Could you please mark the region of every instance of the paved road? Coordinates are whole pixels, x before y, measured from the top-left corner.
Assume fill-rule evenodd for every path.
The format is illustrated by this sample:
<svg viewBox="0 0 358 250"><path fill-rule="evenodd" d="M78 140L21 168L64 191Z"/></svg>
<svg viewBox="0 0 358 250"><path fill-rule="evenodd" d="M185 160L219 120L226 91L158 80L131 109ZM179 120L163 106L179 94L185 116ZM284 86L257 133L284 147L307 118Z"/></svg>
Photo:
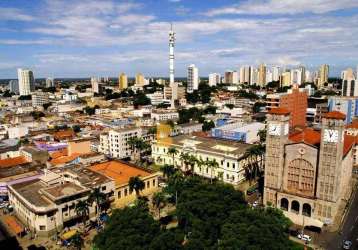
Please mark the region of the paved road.
<svg viewBox="0 0 358 250"><path fill-rule="evenodd" d="M346 216L343 227L342 227L340 232L333 233L323 232L319 238L319 244L323 245L325 249L329 250L333 250L342 249L342 242L345 240L351 240L353 244L351 249L358 249L358 195L356 190L349 208L348 214Z"/></svg>

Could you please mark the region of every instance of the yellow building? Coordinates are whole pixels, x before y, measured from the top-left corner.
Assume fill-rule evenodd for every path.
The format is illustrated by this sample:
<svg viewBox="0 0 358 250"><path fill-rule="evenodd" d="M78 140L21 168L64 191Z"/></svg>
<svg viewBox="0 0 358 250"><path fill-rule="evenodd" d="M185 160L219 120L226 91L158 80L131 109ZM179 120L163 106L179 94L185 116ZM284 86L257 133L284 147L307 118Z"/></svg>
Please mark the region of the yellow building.
<svg viewBox="0 0 358 250"><path fill-rule="evenodd" d="M137 73L135 79L135 85L139 87L140 87L144 86L145 82L145 80L143 74L139 73Z"/></svg>
<svg viewBox="0 0 358 250"><path fill-rule="evenodd" d="M260 64L259 68L258 77L258 85L261 86L265 86L266 82L266 66L264 64Z"/></svg>
<svg viewBox="0 0 358 250"><path fill-rule="evenodd" d="M324 87L322 86L326 83L328 83L329 67L329 65L325 64L323 65L321 65L319 71L318 87Z"/></svg>
<svg viewBox="0 0 358 250"><path fill-rule="evenodd" d="M127 88L128 88L128 79L126 74L125 73L121 73L119 76L118 82L119 84L119 90L123 90Z"/></svg>
<svg viewBox="0 0 358 250"><path fill-rule="evenodd" d="M281 86L283 87L287 86L291 86L291 73L289 72L284 72L283 74L282 72L281 81Z"/></svg>
<svg viewBox="0 0 358 250"><path fill-rule="evenodd" d="M139 176L145 185L144 189L139 193L142 195L150 195L158 191L159 187L158 185L160 173L141 168L132 164L117 160L113 160L102 163L93 165L89 168L94 171L99 173L115 181L114 202L114 207L122 207L130 204L136 199L136 195L135 191L130 191L129 185L129 181L131 177Z"/></svg>

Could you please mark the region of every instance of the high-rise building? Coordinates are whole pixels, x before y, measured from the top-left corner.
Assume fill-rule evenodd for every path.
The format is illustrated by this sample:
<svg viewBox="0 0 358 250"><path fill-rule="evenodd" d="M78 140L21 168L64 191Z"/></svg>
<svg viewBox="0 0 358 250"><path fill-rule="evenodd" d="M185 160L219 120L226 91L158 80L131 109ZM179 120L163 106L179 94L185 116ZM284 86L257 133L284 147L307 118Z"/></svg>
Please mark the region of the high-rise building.
<svg viewBox="0 0 358 250"><path fill-rule="evenodd" d="M287 71L283 73L282 74L280 78L280 85L283 87L287 86L291 86L292 85L291 82L291 72Z"/></svg>
<svg viewBox="0 0 358 250"><path fill-rule="evenodd" d="M188 67L187 74L187 91L188 93L192 93L194 90L198 90L199 84L199 75L198 68L193 64L192 64Z"/></svg>
<svg viewBox="0 0 358 250"><path fill-rule="evenodd" d="M19 85L18 80L10 80L9 83L8 87L10 92L15 94L19 94Z"/></svg>
<svg viewBox="0 0 358 250"><path fill-rule="evenodd" d="M170 79L169 83L172 84L174 83L174 72L175 74L174 65L174 56L175 38L175 33L173 30L173 28L171 24L171 29L169 33L169 76L170 74L169 81Z"/></svg>
<svg viewBox="0 0 358 250"><path fill-rule="evenodd" d="M266 84L272 82L273 80L273 73L269 70L267 70L266 75Z"/></svg>
<svg viewBox="0 0 358 250"><path fill-rule="evenodd" d="M242 66L240 69L240 73L239 80L240 78L240 83L250 83L251 79L251 67L249 66Z"/></svg>
<svg viewBox="0 0 358 250"><path fill-rule="evenodd" d="M307 97L308 98L306 90L302 89L298 89L297 87L293 87L293 88L288 90L287 93L282 93L268 94L266 98L267 105L266 107L268 111L269 111L275 108L283 108L288 110L291 114L290 121L290 127L293 128L298 126L303 127L306 125L306 112L308 105Z"/></svg>
<svg viewBox="0 0 358 250"><path fill-rule="evenodd" d="M209 75L209 86L216 86L216 85L221 83L221 78L220 74L216 73L212 73L210 74Z"/></svg>
<svg viewBox="0 0 358 250"><path fill-rule="evenodd" d="M135 83L136 87L143 87L145 84L145 79L143 75L144 74L138 73L137 72L135 79Z"/></svg>
<svg viewBox="0 0 358 250"><path fill-rule="evenodd" d="M99 79L96 77L91 77L91 81L92 91L94 93L99 93L99 90L100 86L99 88L100 83L100 79Z"/></svg>
<svg viewBox="0 0 358 250"><path fill-rule="evenodd" d="M289 129L290 111L281 108L277 108L270 111L267 117L268 131L266 139L265 179L264 188L263 203L281 209L286 217L296 224L321 227L325 224L331 224L341 209L347 205L346 199L351 195L352 187L351 183L353 159L352 154L355 140L345 133L344 114L337 112L329 112L322 118L322 131L317 131L311 128L307 128L290 133Z"/></svg>
<svg viewBox="0 0 358 250"><path fill-rule="evenodd" d="M344 114L345 116L345 123L348 124L352 123L354 117L358 115L358 97L350 96L330 96L328 99L328 110L331 111L338 111Z"/></svg>
<svg viewBox="0 0 358 250"><path fill-rule="evenodd" d="M257 84L262 87L265 86L266 82L266 66L264 64L260 64L259 67L258 76L258 80Z"/></svg>
<svg viewBox="0 0 358 250"><path fill-rule="evenodd" d="M250 85L254 85L257 84L258 80L258 70L256 68L252 67L251 66L250 73Z"/></svg>
<svg viewBox="0 0 358 250"><path fill-rule="evenodd" d="M358 96L358 81L355 77L353 70L354 69L348 68L350 69L345 70L343 74L341 75L343 76L342 83L342 96Z"/></svg>
<svg viewBox="0 0 358 250"><path fill-rule="evenodd" d="M325 64L323 65L321 65L319 70L318 79L318 87L323 87L325 83L328 83L329 69L329 65Z"/></svg>
<svg viewBox="0 0 358 250"><path fill-rule="evenodd" d="M46 86L47 88L54 87L55 86L54 81L54 79L49 77L46 79Z"/></svg>
<svg viewBox="0 0 358 250"><path fill-rule="evenodd" d="M237 71L233 71L229 70L225 72L224 77L224 83L227 84L238 84L239 82L238 72Z"/></svg>
<svg viewBox="0 0 358 250"><path fill-rule="evenodd" d="M273 66L272 69L272 81L279 81L280 79L280 67L278 66Z"/></svg>
<svg viewBox="0 0 358 250"><path fill-rule="evenodd" d="M35 82L32 70L24 69L19 68L18 71L18 77L19 91L20 95L30 95L33 90L34 92L35 88Z"/></svg>
<svg viewBox="0 0 358 250"><path fill-rule="evenodd" d="M118 79L119 86L119 90L123 90L128 88L128 79L126 74L125 73L121 73L119 76L119 81Z"/></svg>
<svg viewBox="0 0 358 250"><path fill-rule="evenodd" d="M313 80L313 76L311 72L307 70L305 70L305 82L311 83L315 80Z"/></svg>
<svg viewBox="0 0 358 250"><path fill-rule="evenodd" d="M301 69L295 69L291 70L291 84L296 84L301 85L304 81L304 79L302 79L302 73Z"/></svg>
<svg viewBox="0 0 358 250"><path fill-rule="evenodd" d="M302 84L306 82L305 80L306 74L306 69L302 64L300 67L299 65L299 69L301 73L300 79L301 77L301 83L299 84Z"/></svg>

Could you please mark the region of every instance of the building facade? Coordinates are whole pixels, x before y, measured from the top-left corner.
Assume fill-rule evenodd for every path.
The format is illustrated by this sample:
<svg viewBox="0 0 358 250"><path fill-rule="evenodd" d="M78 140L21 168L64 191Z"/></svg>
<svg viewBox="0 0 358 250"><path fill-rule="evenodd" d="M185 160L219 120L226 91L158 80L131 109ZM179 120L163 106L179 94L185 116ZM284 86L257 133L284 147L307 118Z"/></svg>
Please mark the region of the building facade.
<svg viewBox="0 0 358 250"><path fill-rule="evenodd" d="M187 72L187 91L188 93L192 93L194 90L198 90L199 84L199 71L197 67L193 64L192 64L188 67Z"/></svg>
<svg viewBox="0 0 358 250"><path fill-rule="evenodd" d="M351 192L352 154L352 149L354 142L351 137L344 134L344 114L337 112L327 113L322 122L322 131L316 131L309 128L289 134L289 110L278 108L270 111L267 118L268 124L268 132L266 142L266 149L264 195L263 199L265 205L270 205L282 209L285 215L296 224L306 226L310 225L321 227L325 224L329 224L333 222L344 204L344 200L348 198Z"/></svg>
<svg viewBox="0 0 358 250"><path fill-rule="evenodd" d="M352 122L354 117L358 115L358 97L337 96L330 96L328 99L328 110L331 111L338 111L344 114L345 114L345 123L348 124Z"/></svg>
<svg viewBox="0 0 358 250"><path fill-rule="evenodd" d="M119 86L119 90L123 90L127 88L128 88L128 79L126 74L125 73L121 73L119 76L118 82Z"/></svg>
<svg viewBox="0 0 358 250"><path fill-rule="evenodd" d="M33 90L34 92L35 86L35 82L33 72L30 70L18 68L18 75L19 93L21 95L30 95Z"/></svg>

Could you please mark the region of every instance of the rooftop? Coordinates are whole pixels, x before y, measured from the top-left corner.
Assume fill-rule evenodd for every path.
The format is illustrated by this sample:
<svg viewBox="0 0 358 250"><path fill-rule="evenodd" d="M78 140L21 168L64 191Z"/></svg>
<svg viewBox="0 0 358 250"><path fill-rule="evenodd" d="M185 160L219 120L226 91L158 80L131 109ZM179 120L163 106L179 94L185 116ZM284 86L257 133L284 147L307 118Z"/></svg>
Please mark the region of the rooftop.
<svg viewBox="0 0 358 250"><path fill-rule="evenodd" d="M66 197L71 196L87 191L85 188L70 182L69 183L65 183L61 185L57 185L52 187L46 188L43 189L42 192L52 199L55 200L57 200Z"/></svg>
<svg viewBox="0 0 358 250"><path fill-rule="evenodd" d="M122 185L128 183L130 178L136 176L145 177L150 175L154 173L147 170L145 170L134 165L123 162L121 161L114 160L102 163L93 165L88 168L106 176L113 179L115 181L116 185Z"/></svg>
<svg viewBox="0 0 358 250"><path fill-rule="evenodd" d="M271 108L271 110L267 113L271 114L282 115L288 115L290 114L289 110L288 110L284 108Z"/></svg>
<svg viewBox="0 0 358 250"><path fill-rule="evenodd" d="M338 111L332 111L327 113L322 117L329 119L334 119L345 120L346 116L342 113Z"/></svg>
<svg viewBox="0 0 358 250"><path fill-rule="evenodd" d="M42 207L46 207L51 205L51 202L43 196L40 192L40 190L46 187L39 179L29 181L11 185L12 188L23 197L27 201L35 206Z"/></svg>
<svg viewBox="0 0 358 250"><path fill-rule="evenodd" d="M11 167L19 165L23 165L29 163L24 156L19 156L17 157L4 159L0 160L0 168L4 168Z"/></svg>

